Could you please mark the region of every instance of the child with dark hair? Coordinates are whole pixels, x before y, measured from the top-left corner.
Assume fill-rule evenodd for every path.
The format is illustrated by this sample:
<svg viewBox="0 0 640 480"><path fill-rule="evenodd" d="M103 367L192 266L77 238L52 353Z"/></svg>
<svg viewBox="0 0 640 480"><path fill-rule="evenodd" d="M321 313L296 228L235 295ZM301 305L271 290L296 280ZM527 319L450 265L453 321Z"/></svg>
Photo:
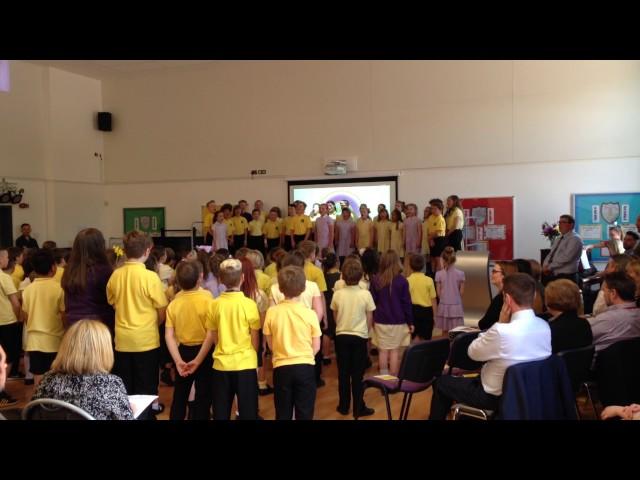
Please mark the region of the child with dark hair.
<svg viewBox="0 0 640 480"><path fill-rule="evenodd" d="M425 265L425 260L423 256L419 254L412 254L409 258L409 267L410 271L407 280L409 284L409 290L411 298L415 330L412 334L412 339L417 337L421 340L430 340L432 337L432 332L434 324L434 312L437 312L437 296L435 286L433 280L422 272Z"/></svg>

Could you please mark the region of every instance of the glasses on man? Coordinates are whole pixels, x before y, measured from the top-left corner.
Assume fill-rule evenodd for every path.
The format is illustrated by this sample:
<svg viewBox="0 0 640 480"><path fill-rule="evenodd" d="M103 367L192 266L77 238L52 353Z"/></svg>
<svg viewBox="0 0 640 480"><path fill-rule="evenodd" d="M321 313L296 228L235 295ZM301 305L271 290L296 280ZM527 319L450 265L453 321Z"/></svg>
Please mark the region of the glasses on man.
<svg viewBox="0 0 640 480"><path fill-rule="evenodd" d="M505 273L501 270L492 269L492 273L497 274L502 274Z"/></svg>

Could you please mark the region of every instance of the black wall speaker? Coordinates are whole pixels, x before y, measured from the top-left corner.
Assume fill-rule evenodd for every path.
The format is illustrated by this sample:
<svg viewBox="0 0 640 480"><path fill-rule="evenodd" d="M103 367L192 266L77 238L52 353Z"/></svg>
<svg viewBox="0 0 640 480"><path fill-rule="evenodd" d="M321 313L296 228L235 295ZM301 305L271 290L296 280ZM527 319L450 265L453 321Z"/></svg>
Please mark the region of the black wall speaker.
<svg viewBox="0 0 640 480"><path fill-rule="evenodd" d="M97 120L98 126L99 131L112 131L112 114L109 112L98 112Z"/></svg>

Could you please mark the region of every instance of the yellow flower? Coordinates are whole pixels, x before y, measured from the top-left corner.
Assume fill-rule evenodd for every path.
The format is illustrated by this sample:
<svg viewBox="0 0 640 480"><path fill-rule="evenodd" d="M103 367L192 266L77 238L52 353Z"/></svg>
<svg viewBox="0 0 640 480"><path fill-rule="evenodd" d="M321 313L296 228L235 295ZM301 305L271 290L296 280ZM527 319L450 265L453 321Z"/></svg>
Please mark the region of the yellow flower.
<svg viewBox="0 0 640 480"><path fill-rule="evenodd" d="M119 245L115 245L113 248L114 253L115 253L117 258L124 256L124 250Z"/></svg>

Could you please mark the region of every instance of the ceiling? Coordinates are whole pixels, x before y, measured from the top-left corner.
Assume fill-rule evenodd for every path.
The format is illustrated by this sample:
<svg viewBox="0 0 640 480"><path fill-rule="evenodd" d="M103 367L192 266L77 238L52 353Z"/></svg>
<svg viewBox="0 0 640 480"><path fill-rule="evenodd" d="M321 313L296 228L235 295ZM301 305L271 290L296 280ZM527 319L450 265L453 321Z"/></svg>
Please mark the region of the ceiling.
<svg viewBox="0 0 640 480"><path fill-rule="evenodd" d="M214 60L32 60L31 63L53 67L79 74L100 79L113 76L145 71L162 69L187 67L200 64L210 63Z"/></svg>

